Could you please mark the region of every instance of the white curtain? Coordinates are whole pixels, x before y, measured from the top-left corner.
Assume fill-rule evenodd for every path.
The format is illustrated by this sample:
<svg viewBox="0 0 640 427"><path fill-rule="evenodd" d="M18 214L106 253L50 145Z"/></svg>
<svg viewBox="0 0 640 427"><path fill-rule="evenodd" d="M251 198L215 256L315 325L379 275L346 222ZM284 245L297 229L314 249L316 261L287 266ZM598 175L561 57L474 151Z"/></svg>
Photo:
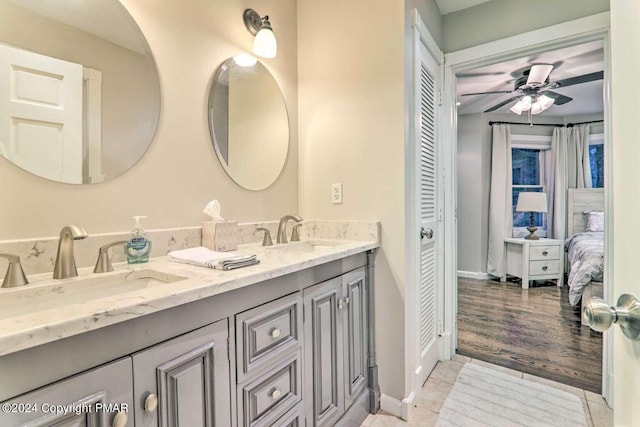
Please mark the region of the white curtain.
<svg viewBox="0 0 640 427"><path fill-rule="evenodd" d="M547 175L548 212L547 216L548 231L552 238L563 240L567 237L566 222L567 188L592 188L589 154L589 125L577 125L570 128L564 127L556 127L553 132L552 141L551 166Z"/></svg>
<svg viewBox="0 0 640 427"><path fill-rule="evenodd" d="M505 256L505 248L504 239L512 236L513 223L512 202L512 166L510 126L503 124L492 126L493 137L492 146L491 181L489 216L489 228L488 251L487 272L492 275L502 277L506 275Z"/></svg>

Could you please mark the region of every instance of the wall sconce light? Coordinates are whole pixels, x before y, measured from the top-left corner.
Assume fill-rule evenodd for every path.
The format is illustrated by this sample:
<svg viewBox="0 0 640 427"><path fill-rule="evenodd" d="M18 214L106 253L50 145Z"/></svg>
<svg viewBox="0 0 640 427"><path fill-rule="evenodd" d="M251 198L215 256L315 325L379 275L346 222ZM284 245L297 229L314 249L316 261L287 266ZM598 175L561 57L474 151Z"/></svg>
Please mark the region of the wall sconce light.
<svg viewBox="0 0 640 427"><path fill-rule="evenodd" d="M244 23L250 33L255 35L253 46L253 52L257 55L266 58L275 58L277 53L277 42L267 15L261 18L255 10L251 9L246 9L243 14Z"/></svg>

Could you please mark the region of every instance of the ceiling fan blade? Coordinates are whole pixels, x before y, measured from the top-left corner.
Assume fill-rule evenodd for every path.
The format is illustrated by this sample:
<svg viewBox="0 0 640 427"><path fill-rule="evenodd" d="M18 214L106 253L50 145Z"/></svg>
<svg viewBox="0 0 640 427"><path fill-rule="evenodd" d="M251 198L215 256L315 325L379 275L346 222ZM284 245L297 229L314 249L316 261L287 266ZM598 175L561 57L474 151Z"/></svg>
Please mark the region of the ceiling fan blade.
<svg viewBox="0 0 640 427"><path fill-rule="evenodd" d="M554 82L554 87L563 87L594 81L598 80L602 80L604 75L603 71L600 71L592 73L583 75L569 78L561 80Z"/></svg>
<svg viewBox="0 0 640 427"><path fill-rule="evenodd" d="M494 111L510 103L511 102L522 98L522 95L518 95L502 102L484 111L486 113Z"/></svg>
<svg viewBox="0 0 640 427"><path fill-rule="evenodd" d="M493 76L497 76L505 74L505 72L498 71L496 72L476 72L462 73L456 74L456 77L461 78L473 78L478 77Z"/></svg>
<svg viewBox="0 0 640 427"><path fill-rule="evenodd" d="M487 92L469 93L461 94L460 96L482 95L489 94L504 94L511 93L514 91L509 90L507 91L491 91Z"/></svg>
<svg viewBox="0 0 640 427"><path fill-rule="evenodd" d="M536 64L532 65L527 81L526 85L531 85L535 84L540 85L544 84L554 67L552 64Z"/></svg>
<svg viewBox="0 0 640 427"><path fill-rule="evenodd" d="M567 103L573 100L573 98L560 94L556 92L548 91L549 90L541 92L542 95L546 95L550 98L554 99L554 105L562 105Z"/></svg>

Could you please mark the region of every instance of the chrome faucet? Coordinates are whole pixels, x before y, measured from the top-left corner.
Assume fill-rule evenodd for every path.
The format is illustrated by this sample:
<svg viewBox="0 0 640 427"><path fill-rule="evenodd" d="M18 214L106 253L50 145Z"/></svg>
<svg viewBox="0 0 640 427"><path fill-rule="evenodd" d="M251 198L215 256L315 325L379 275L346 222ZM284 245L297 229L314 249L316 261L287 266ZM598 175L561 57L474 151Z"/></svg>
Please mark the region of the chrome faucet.
<svg viewBox="0 0 640 427"><path fill-rule="evenodd" d="M298 223L304 220L297 215L293 214L289 214L282 217L280 220L277 232L277 243L287 243L286 228L288 221L292 220Z"/></svg>
<svg viewBox="0 0 640 427"><path fill-rule="evenodd" d="M63 279L77 276L77 271L74 254L73 246L73 241L87 238L88 236L87 232L82 227L71 225L69 225L62 228L60 235L57 254L55 262L53 277L55 279Z"/></svg>
<svg viewBox="0 0 640 427"><path fill-rule="evenodd" d="M29 283L25 275L20 262L20 257L16 255L10 254L4 254L0 253L0 258L6 258L9 262L8 268L1 287L7 288L20 286L25 285Z"/></svg>

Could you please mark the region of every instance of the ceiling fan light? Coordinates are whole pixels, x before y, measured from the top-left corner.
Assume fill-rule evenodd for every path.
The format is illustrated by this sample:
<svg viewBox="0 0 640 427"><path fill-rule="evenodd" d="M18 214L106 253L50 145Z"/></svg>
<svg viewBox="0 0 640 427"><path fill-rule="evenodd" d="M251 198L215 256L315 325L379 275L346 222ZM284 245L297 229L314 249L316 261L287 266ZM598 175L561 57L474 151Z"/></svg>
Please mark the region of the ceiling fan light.
<svg viewBox="0 0 640 427"><path fill-rule="evenodd" d="M531 107L532 103L532 99L531 96L527 95L528 96L524 96L518 103L521 104L521 109L524 111L528 111Z"/></svg>
<svg viewBox="0 0 640 427"><path fill-rule="evenodd" d="M554 99L543 94L544 95L539 96L537 100L537 101L541 106L543 111L547 109L553 105L555 101Z"/></svg>
<svg viewBox="0 0 640 427"><path fill-rule="evenodd" d="M511 107L510 110L514 113L520 116L523 110L521 107L521 101L519 101Z"/></svg>
<svg viewBox="0 0 640 427"><path fill-rule="evenodd" d="M536 101L532 104L531 109L531 114L535 115L540 113L545 110L544 109L541 104L540 102Z"/></svg>

